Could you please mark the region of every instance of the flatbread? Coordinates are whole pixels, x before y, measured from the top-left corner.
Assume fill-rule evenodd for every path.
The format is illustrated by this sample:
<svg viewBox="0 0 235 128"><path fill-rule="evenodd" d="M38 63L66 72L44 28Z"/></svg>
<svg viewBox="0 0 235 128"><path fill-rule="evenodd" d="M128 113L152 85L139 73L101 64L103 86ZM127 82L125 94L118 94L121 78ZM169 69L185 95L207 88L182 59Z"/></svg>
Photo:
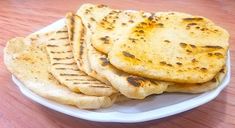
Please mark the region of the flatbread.
<svg viewBox="0 0 235 128"><path fill-rule="evenodd" d="M91 38L92 46L96 48L97 50L106 54L110 51L113 45L116 42L122 38L127 38L128 34L126 34L130 29L140 22L144 20L144 17L150 16L152 14L148 13L141 12L135 11L127 11L113 10L100 21L97 21L96 26L94 26L94 30L93 31L94 33ZM99 15L99 12L94 12L94 15ZM85 15L88 16L90 15Z"/></svg>
<svg viewBox="0 0 235 128"><path fill-rule="evenodd" d="M82 4L78 10L77 10L76 14L82 18L84 20L86 19L89 23L88 28L90 29L94 29L97 23L99 22L106 16L113 11L115 11L115 10L110 8L105 5L99 5L87 4L83 4L83 6ZM90 34L89 36L91 36Z"/></svg>
<svg viewBox="0 0 235 128"><path fill-rule="evenodd" d="M109 96L117 92L113 87L105 84L99 81L94 78L89 76L83 72L79 70L75 61L74 58L72 51L72 47L69 42L67 28L62 28L64 29L58 30L61 32L56 32L51 36L48 39L46 48L50 61L50 71L55 77L58 80L63 84L65 85L73 91L77 92L81 92L87 95L100 96Z"/></svg>
<svg viewBox="0 0 235 128"><path fill-rule="evenodd" d="M41 96L58 102L64 104L73 105L79 108L84 109L96 109L101 108L108 107L112 105L116 97L100 96L101 97L93 96L88 96L83 94L77 93L71 91L66 87L60 84L47 70L50 64L46 53L45 45L41 45L37 41L33 41L33 43L28 43L22 38L14 38L9 41L4 49L4 62L10 72L15 76L28 88L35 93Z"/></svg>
<svg viewBox="0 0 235 128"><path fill-rule="evenodd" d="M90 66L92 70L94 70L99 75L102 77L106 78L111 84L114 87L124 95L129 98L138 99L142 99L149 95L154 94L159 94L163 92L167 87L167 82L163 82L159 84L158 82L151 82L151 81L141 77L130 75L118 70L111 65L110 66L106 56L99 52L94 49L91 45L89 37L91 36L85 36L88 38L83 42L79 41L78 42L79 38L77 37L73 37L73 41L74 40L78 41L76 42L73 43L82 43L87 45L85 46L84 44L83 49L83 53L87 52L87 56L84 56L84 59L81 59L81 61L86 60L88 60ZM86 34L90 35L93 33L92 32L88 26L89 22L83 20L84 27L85 25L86 27ZM78 23L74 23L75 25ZM72 21L76 22L75 20ZM82 63L84 62L79 62Z"/></svg>
<svg viewBox="0 0 235 128"><path fill-rule="evenodd" d="M89 22L88 26L91 31L92 29L92 34L90 38L93 46L94 47L99 51L107 54L111 49L113 44L121 38L128 35L126 34L128 30L135 26L137 23L142 21L147 17L151 15L150 13L139 11L128 11L130 10L125 11L114 9L112 9L104 5L99 5L85 4L81 6L77 12L77 16L78 15L88 22Z"/></svg>
<svg viewBox="0 0 235 128"><path fill-rule="evenodd" d="M98 74L108 79L111 84L124 95L129 98L138 99L142 99L146 97L147 96L154 94L159 94L163 93L166 89L169 83L167 82L156 81L152 81L143 77L140 77L126 73L117 69L111 65L108 59L105 55L100 52L99 52L92 47L91 44L87 43L88 51L88 57L91 63L91 65L92 69L96 71L97 73Z"/></svg>
<svg viewBox="0 0 235 128"><path fill-rule="evenodd" d="M189 93L201 93L209 91L214 89L218 87L224 78L226 74L226 67L225 67L210 81L205 83L197 84L179 84L173 83L169 85L168 86L165 92L172 92Z"/></svg>
<svg viewBox="0 0 235 128"><path fill-rule="evenodd" d="M159 81L146 79L141 77L137 77L124 72L117 69L109 63L107 56L100 52L99 52L90 45L89 40L86 41L88 48L83 48L87 50L88 50L88 57L90 64L91 68L97 72L97 74L107 78L115 88L121 92L121 93L130 98L141 99L149 95L162 93L162 89L163 90L167 92L174 92L195 93L199 93L203 92L208 91L215 88L220 84L214 80L215 81L210 81L206 83L202 84L178 84L176 83ZM91 31L93 31L92 27L88 27L88 25L92 24L91 21L87 20L87 17L82 17L83 22L86 27ZM141 87L137 86L138 87L133 87L133 83L132 84L129 82L133 82L134 81L134 84L141 85ZM136 78L132 81L128 81L128 78ZM220 76L223 76L225 74L220 73ZM157 86L153 87L153 85L159 85L161 86ZM81 14L78 10L77 14ZM167 89L165 88L168 87Z"/></svg>
<svg viewBox="0 0 235 128"><path fill-rule="evenodd" d="M141 99L149 95L156 94L160 94L164 92L172 92L193 93L200 93L204 92L209 91L217 87L221 82L225 75L226 70L221 70L212 80L205 83L199 84L189 84L185 83L181 84L179 83L167 82L156 80L147 79L142 77L138 77L124 72L115 68L115 67L111 65L107 57L107 56L96 50L90 44L87 49L88 49L88 56L90 60L92 69L94 69L98 74L106 77L112 84L118 90L127 97L137 99Z"/></svg>
<svg viewBox="0 0 235 128"><path fill-rule="evenodd" d="M204 17L194 16L187 14L175 12L160 12L148 17L145 21L138 24L129 32L127 38L123 38L114 44L111 51L109 52L108 56L112 65L119 69L129 73L153 79L182 83L203 83L209 81L214 78L217 73L222 69L225 64L227 56L229 33L222 28L217 26L212 22Z"/></svg>
<svg viewBox="0 0 235 128"><path fill-rule="evenodd" d="M92 34L91 39L92 45L98 50L106 54L110 51L114 44L118 44L112 51L113 54L116 48L120 55L110 54L110 59L114 66L123 71L133 74L154 79L162 80L181 83L203 83L209 81L215 76L225 63L226 56L226 52L228 48L228 33L204 17L192 16L188 14L173 12L162 12L154 14L155 13L150 14L145 12L129 11L122 11L109 8L110 7L100 5L84 4L77 12L78 15L82 17L83 21L87 22ZM138 59L142 58L144 62L133 62L129 60L132 54L128 54L129 47L134 50L139 57ZM150 31L149 34L142 36L144 31L138 30L144 26L145 31ZM207 63L207 56L213 56L215 57L210 57L212 64ZM177 49L172 52L164 52L165 49ZM160 38L155 38L159 33L163 33ZM141 42L131 47L129 45L133 45L133 42ZM151 42L152 39L152 46L144 41ZM121 47L125 46L125 48L119 48L119 41ZM219 45L224 49L217 49ZM162 28L162 23L167 24ZM118 59L112 59L112 56L116 57ZM185 44L187 47L182 50ZM159 44L154 44L157 40ZM140 38L140 41L135 39ZM219 59L215 58L216 55ZM173 36L178 34L179 36ZM169 61L171 63L165 63ZM136 64L136 66L131 66ZM144 66L149 65L151 66Z"/></svg>
<svg viewBox="0 0 235 128"><path fill-rule="evenodd" d="M86 29L84 29L84 25L83 25L79 16L75 15L72 13L67 13L66 16L66 23L68 31L69 37L69 41L72 47L72 51L74 56L74 60L76 61L78 68L82 71L83 71L90 76L91 76L101 81L107 85L110 85L109 81L106 79L97 75L97 73L90 68L90 63L88 62L86 48L85 43L82 43L85 41L87 34L84 33L86 33Z"/></svg>

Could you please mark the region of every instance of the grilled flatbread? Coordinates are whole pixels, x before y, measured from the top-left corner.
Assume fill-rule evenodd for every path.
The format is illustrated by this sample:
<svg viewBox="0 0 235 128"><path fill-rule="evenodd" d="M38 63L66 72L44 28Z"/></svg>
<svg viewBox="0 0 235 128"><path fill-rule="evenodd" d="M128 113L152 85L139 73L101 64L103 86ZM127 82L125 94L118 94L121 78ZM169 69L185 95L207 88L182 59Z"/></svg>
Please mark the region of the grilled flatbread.
<svg viewBox="0 0 235 128"><path fill-rule="evenodd" d="M131 75L124 72L118 70L111 65L109 63L106 56L96 50L92 47L89 38L85 42L81 42L86 44L86 48L83 48L83 50L86 50L88 56L84 56L84 57L88 57L84 60L88 59L89 64L92 70L94 70L99 75L106 78L112 85L124 95L129 98L140 99L142 99L149 95L154 94L159 94L166 90L167 86L167 82L158 83L158 82L151 81L141 77ZM92 33L88 25L90 23L83 20L83 24L87 27L87 33ZM74 40L77 40L80 39L75 37ZM79 41L75 42L73 43L82 43Z"/></svg>
<svg viewBox="0 0 235 128"><path fill-rule="evenodd" d="M203 83L210 80L215 76L225 63L226 53L228 46L228 33L221 28L215 25L209 20L205 18L176 12L171 12L152 14L141 12L134 12L122 11L108 8L107 6L84 4L76 13L89 23L88 25L93 34L91 35L92 44L96 49L107 54L116 42L121 42L120 47L126 46L123 48L119 48L119 43L111 53L115 53L115 49L119 49L120 58L118 55L110 54L111 63L118 63L113 65L126 72L150 78L182 83ZM133 49L140 58L143 57L143 62L129 62L130 56L133 54L128 54L129 48L132 49L129 45L133 45ZM210 59L213 64L205 64L207 60L207 56L212 56ZM165 49L175 48L174 53L170 52L164 52ZM112 56L117 56L117 62L113 62ZM133 42L142 42L137 45ZM155 38L160 33L161 37ZM214 56L218 56L219 60ZM224 49L219 49L220 46ZM198 61L201 63L194 63ZM186 48L180 48L186 46ZM195 45L198 48L194 48ZM157 41L158 44L154 43ZM123 61L124 59L128 62ZM162 26L164 22L164 27ZM136 66L131 66L136 64ZM144 66L149 65L151 66Z"/></svg>
<svg viewBox="0 0 235 128"><path fill-rule="evenodd" d="M179 84L174 83L170 84L166 90L166 92L173 92L190 93L200 93L209 91L214 89L219 86L219 85L222 81L226 74L226 67L224 67L212 80L205 83L197 84Z"/></svg>
<svg viewBox="0 0 235 128"><path fill-rule="evenodd" d="M114 43L119 40L125 36L129 36L126 33L139 22L143 21L145 18L151 15L150 13L139 11L123 11L115 9L112 9L104 5L99 5L85 4L81 6L77 12L77 16L78 15L88 22L89 22L88 26L91 31L92 29L92 34L90 38L93 46L94 47L99 51L107 54L111 49L113 44Z"/></svg>
<svg viewBox="0 0 235 128"><path fill-rule="evenodd" d="M163 92L173 92L194 93L200 93L208 91L213 89L217 87L225 76L225 71L221 70L216 77L212 80L208 82L201 84L188 84L186 83L182 84L170 82L165 82L157 80L152 80L141 77L134 76L124 72L117 69L113 66L110 63L107 57L107 56L96 50L90 45L88 45L88 57L91 63L91 67L100 75L105 76L112 84L118 90L123 94L128 97L130 98L141 99L149 95L154 94L159 94Z"/></svg>
<svg viewBox="0 0 235 128"><path fill-rule="evenodd" d="M129 95L128 97L133 97L138 94L136 94L136 90L140 90L139 92L142 90L140 89L135 89L138 87L134 87L138 85L136 85L130 80L130 82L127 81L127 76L125 76L121 77L114 73L109 74L105 75L101 75L99 70L93 69L93 68L90 70L94 70L99 76L107 78L112 84L112 85L116 85L119 83L117 82L124 83L124 85L122 89L120 85L120 88L117 90L124 90L121 92L126 92L125 96ZM87 53L88 51L87 44L86 46L86 41L80 41L81 39L76 35L80 35L79 34L75 32L73 34L72 31L70 35L69 33L69 37L72 37L74 41L73 40L73 45L75 46L79 46L83 45L81 50L82 53ZM88 58L89 54L88 56L84 56L79 59L79 63L83 63L85 66L87 63L88 61L88 65L97 65L97 61L95 61L91 59ZM154 87L150 88L152 89L149 88L148 93L161 93L163 89L161 89L161 86L155 86L157 84L154 84ZM74 22L74 27L72 28L79 28L79 26L76 26L81 24L75 22L81 22L74 19L78 18L78 16L71 14L70 13L71 21L75 21ZM104 59L102 58L101 59L97 58L98 59L98 63L101 67L101 63L103 64L106 62L103 62L105 58ZM133 82L136 78L136 81L141 82L141 78L140 80L137 80L139 78L137 77L132 76L128 79L133 79ZM100 55L98 51L94 51L96 52L91 52L89 53L95 56ZM145 92L143 92L147 94L142 94L144 97L148 95L146 90ZM69 21L67 21L67 25L70 26L71 25L68 25L71 22ZM70 31L73 29L67 29ZM81 44L76 44L76 43L80 43ZM165 87L164 89L167 87L165 86L163 87ZM84 31L82 30L81 30L79 31ZM89 40L90 39L86 40L89 41ZM92 50L91 48L90 52ZM66 19L69 20L68 18ZM103 57L102 55L100 56ZM112 81L117 81L115 82ZM145 84L147 83L146 81ZM68 15L66 16L68 17ZM83 33L85 34L87 33ZM85 36L87 35L83 35ZM93 50L95 50L94 48ZM104 71L106 71L105 69ZM132 83L132 87L131 85Z"/></svg>
<svg viewBox="0 0 235 128"><path fill-rule="evenodd" d="M110 64L108 59L107 56L100 52L99 52L90 45L89 41L90 40L86 41L87 45L88 48L84 48L84 49L88 50L88 57L90 64L91 68L97 72L97 74L107 78L115 88L117 88L121 93L130 98L142 99L143 98L149 95L154 94L162 93L163 90L169 92L175 92L194 93L199 93L203 92L208 91L218 86L218 85L219 84L214 81L210 81L206 83L202 84L180 84L169 82L165 82L153 80L149 80L141 77L137 77L124 72L117 69ZM87 16L83 16L82 19L84 23L85 27L87 25L88 30L90 31L94 31L93 35L96 32L91 28L93 27L88 27L88 26L92 24L91 21L87 20ZM133 83L131 84L132 81L135 85L136 84L141 85L141 87L133 87ZM82 13L78 11L77 14L78 14L82 15ZM157 85L162 85L153 87L152 85ZM134 80L131 80L131 78L134 78ZM169 87L166 89L167 85Z"/></svg>
<svg viewBox="0 0 235 128"><path fill-rule="evenodd" d="M62 29L64 30L59 30L62 32L57 32L52 36L48 39L47 51L50 61L51 66L50 71L55 77L57 79L63 84L67 86L73 91L77 92L81 92L87 95L102 96L109 96L117 92L112 86L109 86L89 76L83 72L79 70L75 61L74 58L72 51L72 47L69 42L67 28Z"/></svg>
<svg viewBox="0 0 235 128"><path fill-rule="evenodd" d="M123 38L114 44L111 51L108 56L112 65L119 69L129 73L153 79L182 83L203 83L209 81L214 78L217 73L222 69L226 61L226 55L228 48L228 43L229 35L227 31L217 26L212 22L204 17L194 16L188 14L173 12L163 12L161 13L157 13L148 17L145 21L138 24L130 31L127 38Z"/></svg>
<svg viewBox="0 0 235 128"><path fill-rule="evenodd" d="M78 9L76 14L82 18L87 20L87 22L89 22L88 28L90 29L94 29L97 23L101 21L102 21L103 18L113 11L115 11L115 10L110 8L105 5L98 5L88 4L84 4Z"/></svg>
<svg viewBox="0 0 235 128"><path fill-rule="evenodd" d="M96 26L94 26L94 31L93 29L94 34L91 36L91 40L93 47L95 47L97 50L102 52L106 54L110 51L114 43L120 40L122 39L120 38L127 38L128 34L127 34L129 30L133 27L138 23L144 20L144 17L150 16L150 13L147 13L135 11L127 11L113 10L100 21L96 23ZM98 13L100 12L94 12L94 15Z"/></svg>
<svg viewBox="0 0 235 128"><path fill-rule="evenodd" d="M89 61L87 58L87 52L86 48L85 43L83 43L88 35L86 34L86 30L83 25L79 16L75 15L72 13L67 13L66 18L66 23L68 31L69 37L69 41L72 47L73 54L74 56L74 60L76 61L78 68L82 71L83 71L90 76L91 76L101 81L107 85L110 85L109 80L108 82L105 78L101 77L94 71L90 68L90 63L87 61Z"/></svg>
<svg viewBox="0 0 235 128"><path fill-rule="evenodd" d="M73 43L81 43L85 44L82 49L84 53L88 53L86 54L88 55L83 57L85 58L80 60L82 61L87 59L92 70L94 70L99 75L102 77L106 78L112 85L124 95L130 98L138 99L142 99L149 95L154 94L159 94L163 92L167 87L167 82L163 82L159 84L158 82L152 82L149 80L145 79L141 77L130 75L118 70L111 65L110 66L106 56L99 52L94 49L91 45L89 38L89 36L85 36L88 38L83 42L79 41L79 37L78 36L74 36L69 34L69 36L73 36L73 40L77 41ZM87 27L86 31L89 35L91 32L89 27L88 26L89 22L86 22L84 19L83 24ZM78 25L73 27L78 28ZM76 22L76 19L72 21ZM77 25L79 24L75 23L73 24ZM76 46L80 45L82 44L79 44ZM82 63L84 62L79 62Z"/></svg>
<svg viewBox="0 0 235 128"><path fill-rule="evenodd" d="M8 42L4 50L4 62L10 72L20 80L24 85L35 93L41 96L58 102L64 104L73 105L83 109L96 109L106 107L108 107L112 105L116 97L101 96L97 97L98 96L88 96L83 94L77 93L71 91L66 87L60 84L48 71L49 66L50 64L47 56L46 51L45 45L40 45L41 42L35 41L32 37L33 42L29 44L24 38L14 38Z"/></svg>
<svg viewBox="0 0 235 128"><path fill-rule="evenodd" d="M108 79L112 85L124 95L128 97L129 98L138 99L142 99L152 94L159 94L163 93L166 89L169 83L168 82L154 81L149 80L142 77L135 76L124 72L117 69L111 65L106 55L105 55L100 52L99 52L92 47L91 44L87 43L88 51L88 57L91 63L91 65L92 69L96 71L97 73L98 74Z"/></svg>

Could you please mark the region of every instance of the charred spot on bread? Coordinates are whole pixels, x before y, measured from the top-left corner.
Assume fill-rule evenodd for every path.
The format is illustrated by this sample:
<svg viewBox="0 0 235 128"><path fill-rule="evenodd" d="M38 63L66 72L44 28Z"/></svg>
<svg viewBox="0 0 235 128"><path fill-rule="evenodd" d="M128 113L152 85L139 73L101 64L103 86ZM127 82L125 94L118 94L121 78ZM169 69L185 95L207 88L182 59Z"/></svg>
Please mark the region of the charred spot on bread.
<svg viewBox="0 0 235 128"><path fill-rule="evenodd" d="M145 81L145 79L141 77L134 76L131 76L127 77L127 79L128 83L134 86L134 87L138 87L142 85L140 84Z"/></svg>
<svg viewBox="0 0 235 128"><path fill-rule="evenodd" d="M102 66L105 66L110 64L109 60L105 57L101 57L100 59L102 62Z"/></svg>
<svg viewBox="0 0 235 128"><path fill-rule="evenodd" d="M135 58L136 57L132 54L128 52L124 51L123 50L122 54L127 57L131 58Z"/></svg>

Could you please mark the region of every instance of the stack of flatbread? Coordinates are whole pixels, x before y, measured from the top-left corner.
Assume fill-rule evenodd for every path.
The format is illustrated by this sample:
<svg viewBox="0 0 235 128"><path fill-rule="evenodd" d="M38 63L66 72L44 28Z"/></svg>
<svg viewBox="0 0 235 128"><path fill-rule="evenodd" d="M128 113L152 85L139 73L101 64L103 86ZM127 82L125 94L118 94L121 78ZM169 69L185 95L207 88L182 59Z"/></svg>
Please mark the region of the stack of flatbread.
<svg viewBox="0 0 235 128"><path fill-rule="evenodd" d="M140 11L119 10L110 8L104 5L83 4L76 13L66 13L65 24L59 30L38 34L32 34L26 37L18 37L10 40L7 44L4 50L4 61L9 71L15 76L29 89L41 96L64 104L73 105L83 109L96 109L109 107L116 102L128 99L142 99L154 94L163 94L167 92L198 93L209 91L217 87L222 80L226 73L226 60L227 56L229 35L227 31L216 25L208 19L200 16L193 16L188 14L176 12L161 12L151 13Z"/></svg>

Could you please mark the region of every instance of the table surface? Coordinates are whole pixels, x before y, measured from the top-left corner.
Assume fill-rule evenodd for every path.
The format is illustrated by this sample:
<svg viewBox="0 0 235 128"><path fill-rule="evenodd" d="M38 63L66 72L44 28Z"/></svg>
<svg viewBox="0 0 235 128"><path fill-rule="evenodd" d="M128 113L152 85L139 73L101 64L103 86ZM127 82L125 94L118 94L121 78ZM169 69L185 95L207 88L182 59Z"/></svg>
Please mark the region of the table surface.
<svg viewBox="0 0 235 128"><path fill-rule="evenodd" d="M73 0L21 0L0 0L0 49L1 53L0 68L0 79L1 83L0 88L0 128L39 128L43 127L54 128L91 127L89 128L97 127L95 128L110 127L114 128L125 127L149 127L184 128L211 128L235 128L235 68L233 64L235 61L235 0L183 0L179 1L175 0L134 0L136 1L128 0L109 1L101 0L97 1L93 0ZM228 30L231 36L230 39L230 48L232 67L232 73L230 85L224 89L218 97L212 101L206 104L189 111L169 117L157 120L150 121L142 123L125 124L117 123L100 123L87 121L71 117L49 109L34 102L23 96L19 90L14 84L11 79L11 74L7 71L5 66L3 63L3 49L7 41L11 38L18 36L25 36L63 17L68 11L76 11L80 5L87 2L101 4L106 4L114 8L123 9L128 9L143 10L152 12L157 11L178 11L190 13L196 15L201 15L207 17L212 20L217 24Z"/></svg>

